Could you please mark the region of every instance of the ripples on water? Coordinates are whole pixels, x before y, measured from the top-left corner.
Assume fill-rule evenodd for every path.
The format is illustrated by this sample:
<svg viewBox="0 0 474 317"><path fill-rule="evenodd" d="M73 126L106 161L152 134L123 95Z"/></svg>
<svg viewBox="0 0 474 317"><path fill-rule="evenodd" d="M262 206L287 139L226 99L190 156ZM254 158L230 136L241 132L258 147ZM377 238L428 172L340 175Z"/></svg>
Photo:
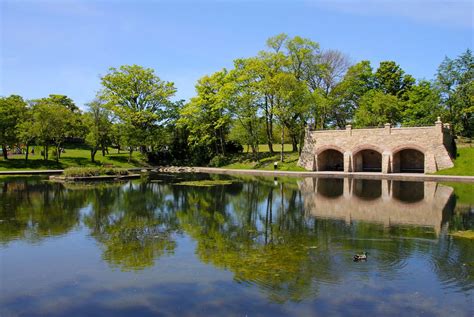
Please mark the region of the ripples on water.
<svg viewBox="0 0 474 317"><path fill-rule="evenodd" d="M67 315L110 316L125 315L269 315L392 315L472 315L474 282L474 246L472 240L453 238L449 234L452 230L474 229L472 202L474 185L456 185L457 195L452 187L440 184L338 179L296 179L237 178L199 174L190 176L156 175L144 180L122 183L78 184L54 184L39 178L0 178L0 244L2 272L0 303L2 316ZM368 261L352 262L353 254L368 251ZM199 180L228 179L214 186L200 186Z"/></svg>

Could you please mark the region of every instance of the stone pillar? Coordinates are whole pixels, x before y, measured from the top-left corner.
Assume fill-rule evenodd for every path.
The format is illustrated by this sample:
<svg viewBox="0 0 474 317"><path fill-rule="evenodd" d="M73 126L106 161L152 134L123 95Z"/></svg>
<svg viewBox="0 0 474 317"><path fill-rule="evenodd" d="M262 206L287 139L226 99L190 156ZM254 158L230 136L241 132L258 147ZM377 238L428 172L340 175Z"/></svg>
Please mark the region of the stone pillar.
<svg viewBox="0 0 474 317"><path fill-rule="evenodd" d="M390 123L386 123L384 126L385 134L386 134L390 135L391 133L391 125Z"/></svg>
<svg viewBox="0 0 474 317"><path fill-rule="evenodd" d="M352 179L350 179L346 177L343 181L343 197L347 198L351 198L352 196L352 192L351 187Z"/></svg>
<svg viewBox="0 0 474 317"><path fill-rule="evenodd" d="M424 200L428 202L433 203L433 200L436 196L436 192L438 185L436 182L424 182Z"/></svg>
<svg viewBox="0 0 474 317"><path fill-rule="evenodd" d="M392 196L391 193L391 181L387 180L382 180L382 189L381 187L382 195L382 199L385 200L390 200Z"/></svg>
<svg viewBox="0 0 474 317"><path fill-rule="evenodd" d="M437 121L435 123L435 131L438 133L440 133L440 140L443 144L444 137L443 132L443 124L440 118L441 117L437 117Z"/></svg>
<svg viewBox="0 0 474 317"><path fill-rule="evenodd" d="M313 157L313 164L312 169L313 171L317 171L319 170L318 161L318 156L316 153Z"/></svg>
<svg viewBox="0 0 474 317"><path fill-rule="evenodd" d="M346 125L346 131L347 131L349 136L353 135L352 134L352 125L348 124L350 125Z"/></svg>
<svg viewBox="0 0 474 317"><path fill-rule="evenodd" d="M348 173L353 171L352 164L352 153L350 152L345 152L344 155L344 159L343 166L344 172Z"/></svg>
<svg viewBox="0 0 474 317"><path fill-rule="evenodd" d="M385 174L391 173L390 165L391 163L391 159L392 153L390 152L383 152L382 155L382 173Z"/></svg>
<svg viewBox="0 0 474 317"><path fill-rule="evenodd" d="M435 156L433 153L427 152L429 153L425 153L424 168L424 172L427 173L433 173L438 171L438 169Z"/></svg>

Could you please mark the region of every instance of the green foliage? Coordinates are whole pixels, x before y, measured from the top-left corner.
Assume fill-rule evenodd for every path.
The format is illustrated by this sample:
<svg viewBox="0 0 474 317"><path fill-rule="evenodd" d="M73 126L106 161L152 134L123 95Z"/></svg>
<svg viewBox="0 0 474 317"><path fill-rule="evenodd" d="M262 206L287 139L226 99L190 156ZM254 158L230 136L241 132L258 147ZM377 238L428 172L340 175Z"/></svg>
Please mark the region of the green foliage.
<svg viewBox="0 0 474 317"><path fill-rule="evenodd" d="M369 90L360 100L358 109L356 110L355 117L356 126L360 127L377 126L381 126L385 123L390 123L395 124L399 122L401 118L400 112L401 108L401 103L396 96L390 95L377 90Z"/></svg>
<svg viewBox="0 0 474 317"><path fill-rule="evenodd" d="M0 144L2 147L5 160L7 158L6 145L12 145L18 141L19 141L19 132L18 126L25 120L27 109L27 105L23 98L16 95L12 95L8 97L0 97Z"/></svg>
<svg viewBox="0 0 474 317"><path fill-rule="evenodd" d="M209 152L206 156L208 157L217 154L221 154L225 155L225 148L226 138L230 122L230 117L227 104L225 99L221 97L220 92L224 85L224 81L227 74L227 70L222 70L209 76L205 76L197 81L196 88L197 96L191 99L191 101L182 108L180 112L179 126L186 128L189 132L188 141L191 147L196 149L201 152L204 147L208 148Z"/></svg>
<svg viewBox="0 0 474 317"><path fill-rule="evenodd" d="M104 149L109 145L111 139L112 129L111 115L110 111L104 105L102 100L97 99L88 104L89 111L83 115L84 124L88 127L88 132L85 138L86 143L91 147L91 161L94 162L95 160L95 155L100 146Z"/></svg>
<svg viewBox="0 0 474 317"><path fill-rule="evenodd" d="M44 145L46 149L45 154L45 159L48 159L48 145L56 145L56 160L59 161L60 157L60 148L67 137L78 137L82 136L84 130L80 116L80 112L76 112L75 106L70 99L65 96L54 95L50 95L50 97L34 100L31 113L30 126L22 126L21 134L23 139L34 138L40 144Z"/></svg>
<svg viewBox="0 0 474 317"><path fill-rule="evenodd" d="M442 104L447 112L446 116L447 120L453 124L454 131L462 136L472 137L474 133L474 57L471 50L469 49L455 59L451 59L446 57L440 65L437 73L436 84L441 93Z"/></svg>
<svg viewBox="0 0 474 317"><path fill-rule="evenodd" d="M401 116L401 122L402 126L408 126L431 125L437 120L437 117L443 115L443 110L440 104L440 94L430 82L426 81L420 81L418 84L413 86L406 94L407 101L403 106L403 110Z"/></svg>
<svg viewBox="0 0 474 317"><path fill-rule="evenodd" d="M155 75L153 70L136 65L124 65L119 68L110 68L109 73L101 78L103 89L101 92L101 96L108 104L110 108L127 128L125 139L129 146L134 145L138 143L143 148L150 143L156 129L160 122L165 119L166 108L171 104L169 99L175 94L176 90L173 83L162 81L159 77ZM136 135L133 139L130 135L130 130Z"/></svg>
<svg viewBox="0 0 474 317"><path fill-rule="evenodd" d="M127 175L129 174L127 169L119 168L92 167L72 167L64 170L63 175L67 177L85 177L105 175Z"/></svg>
<svg viewBox="0 0 474 317"><path fill-rule="evenodd" d="M230 159L223 155L215 155L210 161L208 165L208 166L213 167L220 167L225 165L228 164L229 160Z"/></svg>

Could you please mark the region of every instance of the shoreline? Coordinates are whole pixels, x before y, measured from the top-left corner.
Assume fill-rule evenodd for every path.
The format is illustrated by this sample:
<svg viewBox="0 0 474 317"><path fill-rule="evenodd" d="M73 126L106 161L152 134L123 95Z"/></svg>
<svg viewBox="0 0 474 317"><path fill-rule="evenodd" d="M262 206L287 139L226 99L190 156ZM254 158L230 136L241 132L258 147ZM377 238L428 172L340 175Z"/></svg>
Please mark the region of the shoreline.
<svg viewBox="0 0 474 317"><path fill-rule="evenodd" d="M151 171L161 173L199 173L222 174L239 174L261 176L278 176L301 177L343 178L366 179L381 179L407 181L453 182L457 182L474 183L474 176L439 175L425 174L395 173L388 174L365 172L353 172L349 173L343 172L321 172L299 171L260 170L215 168L209 167L144 167L140 168L135 168L127 169L131 172L145 171ZM5 175L47 175L62 174L63 170L18 170L16 171L0 171L0 176Z"/></svg>

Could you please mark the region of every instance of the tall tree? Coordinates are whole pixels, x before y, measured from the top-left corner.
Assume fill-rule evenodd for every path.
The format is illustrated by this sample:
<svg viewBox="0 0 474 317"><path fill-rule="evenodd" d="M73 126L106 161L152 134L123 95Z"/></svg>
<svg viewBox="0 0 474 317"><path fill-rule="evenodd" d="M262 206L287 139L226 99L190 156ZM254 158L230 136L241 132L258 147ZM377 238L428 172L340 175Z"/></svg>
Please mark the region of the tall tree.
<svg viewBox="0 0 474 317"><path fill-rule="evenodd" d="M468 49L456 59L445 58L439 67L437 73L436 84L440 91L442 103L447 112L447 118L452 124L455 133L468 137L472 137L474 133L474 115L474 57L471 50Z"/></svg>
<svg viewBox="0 0 474 317"><path fill-rule="evenodd" d="M191 101L182 108L180 112L181 117L178 124L185 127L190 131L189 142L192 147L198 148L209 153L201 153L209 158L217 154L225 155L225 146L230 120L227 101L221 97L221 91L223 87L227 73L225 69L209 76L205 76L198 80L196 87L197 96L191 99ZM202 160L207 159L202 156Z"/></svg>
<svg viewBox="0 0 474 317"><path fill-rule="evenodd" d="M124 65L119 68L110 68L109 73L102 77L101 80L103 87L101 94L104 99L108 101L111 108L121 121L134 127L134 130L138 131L138 135L140 146L142 153L146 151L150 136L155 127L163 120L163 114L166 108L170 103L170 98L175 94L176 90L172 82L163 81L155 74L153 69L143 67L136 65Z"/></svg>
<svg viewBox="0 0 474 317"><path fill-rule="evenodd" d="M82 132L82 129L80 117L80 112L75 112L73 108L65 106L62 102L58 102L57 98L51 97L39 99L32 101L33 106L32 113L33 123L30 129L38 141L42 143L44 147L44 159L48 160L49 145L54 145L56 149L56 161L59 161L61 153L61 148L67 137L81 136Z"/></svg>
<svg viewBox="0 0 474 317"><path fill-rule="evenodd" d="M433 84L427 81L422 80L411 88L411 89L407 94L407 100L404 104L404 108L402 112L401 121L401 125L408 126L431 125L436 121L437 117L443 115L443 110L441 106L439 91L433 87Z"/></svg>
<svg viewBox="0 0 474 317"><path fill-rule="evenodd" d="M27 103L23 99L23 98L17 95L12 95L8 97L0 97L0 143L2 147L3 156L6 161L8 159L7 152L7 145L12 145L18 141L18 131L17 126L25 119L25 115L27 108Z"/></svg>
<svg viewBox="0 0 474 317"><path fill-rule="evenodd" d="M103 155L105 155L105 149L109 143L112 128L111 115L110 111L106 107L103 100L99 99L95 99L90 103L88 105L88 111L84 115L84 122L88 129L88 132L85 139L87 144L91 147L91 161L95 163L95 156L100 147L101 149L102 147Z"/></svg>
<svg viewBox="0 0 474 317"><path fill-rule="evenodd" d="M261 121L258 113L261 106L262 98L260 87L259 66L261 65L258 59L253 58L247 59L239 59L234 61L235 69L230 72L226 77L226 82L221 92L221 98L228 101L230 114L236 119L237 123L243 127L245 132L245 143L250 145L258 161L259 133L261 129Z"/></svg>

